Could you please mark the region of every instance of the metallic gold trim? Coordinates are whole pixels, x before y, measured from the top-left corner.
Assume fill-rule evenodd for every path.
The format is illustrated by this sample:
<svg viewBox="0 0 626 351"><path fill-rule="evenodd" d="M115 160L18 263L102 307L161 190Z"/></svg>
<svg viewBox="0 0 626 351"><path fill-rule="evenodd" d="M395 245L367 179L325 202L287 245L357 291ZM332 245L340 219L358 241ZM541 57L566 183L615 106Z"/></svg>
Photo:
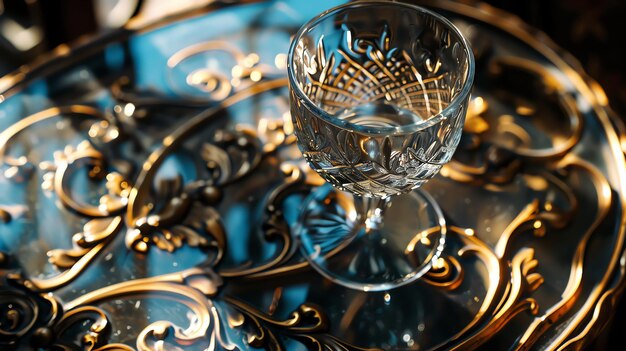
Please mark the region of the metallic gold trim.
<svg viewBox="0 0 626 351"><path fill-rule="evenodd" d="M130 187L128 183L117 173L106 173L106 163L103 154L98 151L87 141L83 141L75 148L67 146L64 151L55 153L55 160L53 164L49 166L45 164L39 167L51 169L55 168L54 173L49 173L50 176L44 176L45 182L41 185L45 189L52 189L57 195L62 204L73 211L87 217L95 218L108 217L121 213L126 208L127 194L121 194L126 189ZM118 194L111 190L111 194L102 197L98 206L89 205L77 202L66 190L66 184L71 173L82 165L88 165L89 173L89 177L93 179L101 179L106 178L109 183L109 190L120 189Z"/></svg>
<svg viewBox="0 0 626 351"><path fill-rule="evenodd" d="M254 95L267 91L283 87L287 84L287 79L278 79L265 82L261 82L247 89L241 91L227 98L218 106L207 110L197 115L185 123L171 134L163 139L162 146L151 154L143 165L142 169L133 188L130 192L128 207L127 208L126 219L129 225L135 225L139 218L148 214L146 205L148 201L145 197L148 193L148 187L151 185L154 175L166 156L176 147L181 143L184 138L212 119L218 112L229 107Z"/></svg>
<svg viewBox="0 0 626 351"><path fill-rule="evenodd" d="M554 168L566 169L577 168L589 174L596 190L598 205L598 211L592 224L587 230L579 243L571 265L570 279L562 295L562 300L551 308L542 316L534 320L519 341L517 347L522 350L524 344L531 345L553 323L571 309L580 292L583 270L583 263L588 242L609 212L613 201L611 188L608 182L599 170L588 162L570 154L557 164ZM567 325L551 343L549 349L561 349L567 345L566 339L575 329L595 303L611 275L608 271L581 308L575 313L571 323ZM619 257L619 251L614 251L610 261L616 261ZM618 238L618 247L623 246L623 238Z"/></svg>
<svg viewBox="0 0 626 351"><path fill-rule="evenodd" d="M579 141L583 130L583 122L581 114L576 105L576 101L567 92L563 85L549 70L537 63L523 58L508 56L506 57L496 57L490 64L490 71L502 72L512 68L520 69L537 76L546 88L546 89L555 94L560 108L568 118L572 134L562 143L551 148L543 150L535 150L522 147L508 150L522 157L538 159L550 159L562 157L570 151Z"/></svg>
<svg viewBox="0 0 626 351"><path fill-rule="evenodd" d="M0 165L6 165L10 167L4 171L4 176L9 179L22 180L27 177L33 167L25 156L16 157L7 156L7 150L11 139L29 127L39 122L62 115L86 117L96 119L104 119L104 116L96 109L92 107L83 105L70 105L72 106L54 107L46 109L24 118L9 127L0 133Z"/></svg>
<svg viewBox="0 0 626 351"><path fill-rule="evenodd" d="M75 234L72 239L74 248L70 250L55 249L48 252L49 261L56 266L64 270L61 273L50 278L30 278L24 283L30 290L40 292L46 292L53 291L68 284L84 271L98 254L108 246L121 227L122 223L122 218L118 216L114 217L101 219L93 219L85 224L82 233Z"/></svg>
<svg viewBox="0 0 626 351"><path fill-rule="evenodd" d="M440 257L425 277L422 279L428 283L428 284L449 290L453 290L459 287L463 281L464 275L463 269L457 259L451 256L448 257Z"/></svg>
<svg viewBox="0 0 626 351"><path fill-rule="evenodd" d="M544 279L537 273L532 272L538 263L533 257L534 253L533 249L524 249L517 253L510 261L499 258L489 246L477 238L473 229L469 228L462 228L451 226L449 230L460 238L465 246L457 252L460 257L472 253L480 258L487 268L489 276L487 287L487 293L478 312L467 326L450 338L444 343L434 348L436 350L458 350L475 349L484 343L507 324L509 320L522 311L529 310L533 315L539 311L536 301L532 298L524 297L524 294L536 290ZM512 275L510 281L503 279L508 274Z"/></svg>
<svg viewBox="0 0 626 351"><path fill-rule="evenodd" d="M213 303L206 296L214 296L222 283L221 279L209 269L192 268L180 272L149 278L137 279L108 286L88 293L74 300L67 302L64 306L69 312L105 300L123 296L130 296L151 293L151 296L174 300L186 306L197 318L197 322L184 329L166 321L157 321L144 328L137 339L137 349L142 350L151 350L154 343L164 339L167 335L167 331L171 330L174 334L174 340L181 345L197 342L205 337L209 331L209 327L219 322L213 319L211 313L214 309ZM213 332L220 329L213 328Z"/></svg>
<svg viewBox="0 0 626 351"><path fill-rule="evenodd" d="M610 257L609 268L579 311L573 311L574 302L580 297L586 247L597 228L614 206L620 205L623 219L625 200L620 196L620 204L616 201L609 181L598 168L570 152L579 140L583 122L572 99L566 95L561 104L570 117L573 132L569 139L559 147L537 153L533 151L519 154L548 167L549 171L536 174L521 172L518 164L484 183L486 188L506 183L518 176L531 188L548 184L566 196L569 207L557 210L553 205L536 200L529 204L506 229L493 250L476 237L473 229L451 228L465 245L461 250L443 258L425 279L428 283L445 291L453 291L463 284L464 276L462 259L469 253L476 255L488 268L489 275L486 296L472 322L439 348L473 349L481 345L500 330L519 313L526 310L536 315L539 311L536 301L527 296L541 284L543 278L532 271L537 263L530 248L513 253L509 244L514 236L529 231L538 236L544 235L548 224L552 227L566 225L578 206L576 198L564 179L577 172L590 177L597 193L598 211L591 226L587 228L573 258L570 278L561 301L536 318L531 326L518 341L517 349L528 349L539 337L567 315L572 317L563 334L554 339L549 349L580 348L609 319L610 309L625 287L626 256L621 255L624 244L624 226L620 228L615 248ZM131 198L135 209L128 208L125 219L140 226L139 219L151 215L145 206L148 202L136 193L141 190L146 197L155 172L163 158L198 126L211 119L214 114L255 94L285 86L284 80L258 83L252 88L234 94L221 105L197 116L164 140L162 147L150 156L135 187L121 186L123 176L111 173L119 191L107 195L112 202L101 208L74 202L63 186L63 180L70 166L84 164L102 169L103 156L87 143L60 156L56 168L43 167L55 173L50 179L53 188L67 208L87 217L93 217L81 234L73 238L74 249L50 251L52 263L65 270L54 278L20 280L20 276L10 275L32 291L53 291L73 280L114 237L123 219L116 214L124 208L125 199ZM541 43L515 20L483 7L477 12L463 5L438 2L436 6L488 21L513 33L551 59L572 81L593 107L606 132L616 163L616 174L608 175L617 182L616 193L624 193L625 168L622 154L625 136L614 134L614 128L619 128L605 109L607 101L599 87L579 76L553 49L553 44L545 45L545 39L540 35ZM220 276L259 279L307 270L306 263L289 261L293 256L294 246L280 209L284 195L294 192L305 192L308 184L316 182L296 167L289 165L284 167L285 182L274 190L268 201L265 237L280 237L284 245L272 261L249 269L242 267L221 271ZM222 343L217 309L209 308L207 297L214 297L221 281L207 268L123 283L112 286L132 294L138 294L142 291L166 291L168 298L185 299L193 312L202 312L202 322L215 321L213 345ZM120 295L108 287L91 293L93 300L75 300L65 305L67 312L60 323L60 305L48 325L61 325L76 316L89 312L99 316L88 339L95 350L131 349L124 345L106 344L97 338L105 330L103 317L91 304ZM296 323L291 319L280 322L233 299L232 306L245 311L228 317L232 328L243 328L246 320L265 336L255 333L250 334L251 340L261 340L262 345L280 345L267 329L277 328L289 334ZM0 160L14 170L10 171L16 179L27 176L29 165L27 159L5 157L9 141L18 132L37 121L53 117L52 113L91 115L88 106L46 109L17 123L26 125L13 132L7 130L0 134ZM197 338L185 339L181 329L167 321L146 327L137 343L139 348L148 348L160 341L164 331L174 331L179 342L195 342ZM211 234L218 249L216 257L208 261L208 266L213 267L220 261L226 242L226 235L216 218ZM452 178L462 182L473 182L486 172L476 167L461 164ZM348 348L332 336L324 335L322 340L306 334L301 337L313 347L343 349ZM319 320L324 319L320 309L304 305L296 312L299 317L310 314ZM467 133L479 135L489 126L477 119ZM176 245L158 239L153 243L166 249ZM537 67L513 59L513 63L532 71ZM564 88L547 79L547 85L564 94ZM190 333L198 338L204 323L197 328L190 326ZM37 294L56 306L58 302L48 295ZM215 194L211 192L207 207L210 214ZM9 210L0 212L5 220L11 219ZM261 158L276 149L270 147ZM200 184L201 189L215 184ZM321 331L315 323L311 330ZM256 161L252 160L249 165L253 168ZM227 182L230 177L215 182ZM191 290L200 291L199 297ZM141 242L148 236L139 236Z"/></svg>
<svg viewBox="0 0 626 351"><path fill-rule="evenodd" d="M292 312L290 317L285 321L276 320L264 314L252 307L240 301L227 297L223 299L242 314L236 319L229 318L229 324L235 328L243 326L247 319L254 328L254 332L248 332L248 344L254 347L260 347L271 350L284 350L284 348L271 329L277 328L284 334L301 341L308 346L318 350L373 351L383 351L379 349L367 349L348 344L326 333L328 326L328 321L318 306L307 304L300 305L296 311Z"/></svg>

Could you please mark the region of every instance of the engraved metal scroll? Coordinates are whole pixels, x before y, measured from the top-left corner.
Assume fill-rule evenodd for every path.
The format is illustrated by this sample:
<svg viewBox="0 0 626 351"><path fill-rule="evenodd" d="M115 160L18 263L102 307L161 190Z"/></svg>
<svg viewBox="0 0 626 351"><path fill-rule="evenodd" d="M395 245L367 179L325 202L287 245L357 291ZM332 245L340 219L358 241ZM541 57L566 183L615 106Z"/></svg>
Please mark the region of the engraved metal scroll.
<svg viewBox="0 0 626 351"><path fill-rule="evenodd" d="M612 117L601 89L581 72L579 66L541 36L512 17L485 6L474 8L449 2L424 3L448 15L470 38L477 60L477 79L461 142L453 158L425 188L440 202L450 226L444 254L420 282L385 293L361 293L336 286L313 273L299 255L293 231L301 198L322 181L305 165L294 145L285 76L286 51L291 34L306 20L335 3L323 2L315 5L297 1L249 2L233 5L217 4L151 24L132 22L124 33L102 38L64 58L62 52L45 63L0 79L0 289L0 349L97 350L348 350L381 349L415 350L534 349L563 350L584 348L606 322L624 287L624 184L626 180L621 127ZM430 229L416 235L416 240L427 240Z"/></svg>

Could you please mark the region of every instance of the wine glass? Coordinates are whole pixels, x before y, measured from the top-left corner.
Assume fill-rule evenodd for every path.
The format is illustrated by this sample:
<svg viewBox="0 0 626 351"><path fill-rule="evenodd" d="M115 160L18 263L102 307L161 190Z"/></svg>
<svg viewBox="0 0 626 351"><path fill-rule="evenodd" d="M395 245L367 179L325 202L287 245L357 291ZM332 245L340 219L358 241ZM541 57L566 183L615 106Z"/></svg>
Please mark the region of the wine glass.
<svg viewBox="0 0 626 351"><path fill-rule="evenodd" d="M427 272L439 256L444 246L446 226L441 210L431 196L418 188L438 173L441 167L451 159L460 139L474 74L474 58L468 43L456 27L444 17L418 6L389 1L360 1L343 5L326 11L303 26L292 41L288 57L291 114L299 147L308 164L328 183L314 190L303 204L296 230L303 255L317 271L338 284L366 291L388 290L414 281Z"/></svg>

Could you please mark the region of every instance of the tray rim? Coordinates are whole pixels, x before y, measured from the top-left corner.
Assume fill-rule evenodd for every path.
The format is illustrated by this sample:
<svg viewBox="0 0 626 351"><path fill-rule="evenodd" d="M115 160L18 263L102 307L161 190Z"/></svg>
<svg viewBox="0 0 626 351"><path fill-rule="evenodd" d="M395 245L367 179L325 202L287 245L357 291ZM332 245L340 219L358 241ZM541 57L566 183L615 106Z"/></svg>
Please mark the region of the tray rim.
<svg viewBox="0 0 626 351"><path fill-rule="evenodd" d="M618 115L611 108L605 91L595 79L589 76L579 61L567 51L558 46L548 35L524 22L518 16L481 2L473 5L446 0L407 0L410 2L440 10L449 11L487 23L521 40L545 57L570 79L579 93L583 94L592 107L595 115L602 126L612 153L612 160L619 163L616 166L618 178L616 188L618 195L626 194L626 128ZM217 10L243 5L262 3L265 0L256 0L222 1L218 0L198 7L178 11L157 19L148 19L140 14L132 18L123 26L115 30L84 36L68 44L62 44L29 63L21 66L12 72L0 77L0 103L21 91L28 83L55 73L95 53L108 44L127 41L133 34L146 33L180 21L198 17ZM626 196L618 196L621 206L622 222L618 234L621 240L621 249L616 246L616 259L611 268L611 278L580 324L576 326L575 332L584 326L580 333L564 340L559 349L580 336L586 341L594 340L612 319L612 314L603 312L610 311L622 297L626 284L626 245L624 241L626 230Z"/></svg>

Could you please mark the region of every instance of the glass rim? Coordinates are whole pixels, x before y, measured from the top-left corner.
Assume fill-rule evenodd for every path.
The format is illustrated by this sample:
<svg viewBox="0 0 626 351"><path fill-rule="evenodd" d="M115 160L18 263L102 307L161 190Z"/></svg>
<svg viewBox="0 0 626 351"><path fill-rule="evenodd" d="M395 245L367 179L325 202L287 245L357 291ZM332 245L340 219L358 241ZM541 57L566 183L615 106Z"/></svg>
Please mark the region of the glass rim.
<svg viewBox="0 0 626 351"><path fill-rule="evenodd" d="M473 52L469 43L456 26L450 20L435 12L419 6L395 1L370 0L349 2L326 10L302 25L295 35L290 45L287 60L287 67L289 84L296 94L309 109L330 123L341 128L368 134L398 134L418 131L429 127L439 122L452 110L457 109L469 94L471 90L474 78L475 62ZM330 16L344 10L369 5L402 7L431 16L443 24L459 38L467 55L468 67L462 89L442 111L426 120L394 127L374 127L355 124L331 115L317 105L305 94L297 83L293 73L293 61L295 49L297 44L305 32Z"/></svg>

